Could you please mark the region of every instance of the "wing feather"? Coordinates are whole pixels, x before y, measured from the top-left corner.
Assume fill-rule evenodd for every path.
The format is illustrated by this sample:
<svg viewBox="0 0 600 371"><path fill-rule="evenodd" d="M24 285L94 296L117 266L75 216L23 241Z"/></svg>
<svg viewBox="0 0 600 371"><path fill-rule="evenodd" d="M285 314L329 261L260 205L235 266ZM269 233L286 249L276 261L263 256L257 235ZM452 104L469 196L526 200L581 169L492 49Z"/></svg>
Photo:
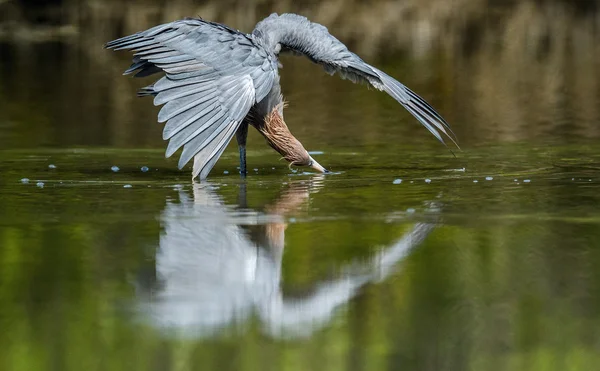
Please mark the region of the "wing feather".
<svg viewBox="0 0 600 371"><path fill-rule="evenodd" d="M194 176L200 175L201 179L206 177L232 138L240 124L242 119L250 109L255 100L255 93L252 80L247 76L245 82L241 84L237 94L232 96L230 102L236 102L228 107L231 107L228 117L229 121L224 122L225 126L220 130L215 131L210 137L202 141L196 139L185 146L191 148L191 152L197 153L195 158L193 172ZM199 147L195 146L201 142ZM185 153L187 148L183 148ZM236 117L236 119L230 119Z"/></svg>
<svg viewBox="0 0 600 371"><path fill-rule="evenodd" d="M168 121L163 131L163 139L169 139L187 128L194 123L199 123L202 118L212 112L218 104L214 101L209 101L199 106L196 110L191 110ZM194 131L191 129L182 135L189 135ZM198 124L193 125L197 126Z"/></svg>
<svg viewBox="0 0 600 371"><path fill-rule="evenodd" d="M198 176L202 179L206 178L218 159L225 149L236 131L239 124L236 122L232 122L227 129L220 133L220 134L213 142L194 158L194 164L193 177Z"/></svg>
<svg viewBox="0 0 600 371"><path fill-rule="evenodd" d="M114 49L115 51L127 49L132 49L134 46L136 49L152 45L156 45L157 41L150 39L145 39L140 36L139 38L135 38L130 40L125 40L122 42L117 42L120 40L116 40L114 45L107 44L106 47L109 48Z"/></svg>
<svg viewBox="0 0 600 371"><path fill-rule="evenodd" d="M172 118L188 110L193 109L199 105L209 100L215 99L218 93L216 89L213 88L205 94L201 94L200 97L190 102L183 106L179 106L179 100L172 100L167 103L163 107L159 112L158 117L158 121L162 123L167 121Z"/></svg>
<svg viewBox="0 0 600 371"><path fill-rule="evenodd" d="M368 83L377 89L386 92L405 107L415 118L441 142L445 144L441 133L448 137L458 147L456 137L445 120L425 100L396 80L383 72L365 62L357 55L353 53L341 42L329 33L324 26L311 22L307 18L293 14L272 15L257 24L253 34L265 40L275 51L280 45L283 52L291 52L296 55L304 55L314 62L323 66L326 72L330 74L338 73L342 78L357 82L364 82Z"/></svg>
<svg viewBox="0 0 600 371"><path fill-rule="evenodd" d="M205 92L210 89L214 88L214 84L212 80L192 85L185 85L172 88L164 91L158 92L154 100L154 105L161 105L168 102L176 99L181 98L194 94L201 92Z"/></svg>
<svg viewBox="0 0 600 371"><path fill-rule="evenodd" d="M186 126L178 132L171 136L168 145L166 153L166 157L170 157L175 152L193 138L204 130L211 124L214 122L215 116L219 115L222 112L218 106L213 106L212 109L203 115L191 125Z"/></svg>
<svg viewBox="0 0 600 371"><path fill-rule="evenodd" d="M163 53L155 55L148 59L148 61L154 64L167 64L183 62L189 61L193 61L195 58L185 55L178 55L178 51L177 53L172 51L168 53Z"/></svg>
<svg viewBox="0 0 600 371"><path fill-rule="evenodd" d="M197 154L210 145L213 140L231 123L226 114L221 113L215 116L214 116L209 129L205 129L194 137L190 137L189 142L185 144L179 162L179 167L181 168Z"/></svg>
<svg viewBox="0 0 600 371"><path fill-rule="evenodd" d="M167 157L184 147L178 163L180 169L195 156L193 174L205 179L252 106L264 98L277 78L277 68L276 57L254 41L252 35L246 35L222 25L197 19L186 19L162 25L107 43L105 47L116 50L130 50L134 52L133 62L126 74L137 72L135 76L147 75L164 70L165 76L139 92L141 96L154 95L154 105L164 105L158 115L158 122L165 122L162 139L169 140L166 152Z"/></svg>
<svg viewBox="0 0 600 371"><path fill-rule="evenodd" d="M441 143L446 144L439 133L440 132L444 133L458 148L458 144L453 136L454 134L445 120L422 98L399 82L383 72L373 67L371 67L380 77L383 84L383 89L400 103L428 129Z"/></svg>
<svg viewBox="0 0 600 371"><path fill-rule="evenodd" d="M134 77L139 78L145 77L161 72L161 69L156 66L152 64L147 64L138 72L134 75Z"/></svg>
<svg viewBox="0 0 600 371"><path fill-rule="evenodd" d="M141 59L143 57L151 55L153 58L157 58L168 55L169 53L173 53L172 49L169 48L157 43L154 43L149 46L139 49L135 49L138 51L134 55L134 60L137 56L137 59Z"/></svg>

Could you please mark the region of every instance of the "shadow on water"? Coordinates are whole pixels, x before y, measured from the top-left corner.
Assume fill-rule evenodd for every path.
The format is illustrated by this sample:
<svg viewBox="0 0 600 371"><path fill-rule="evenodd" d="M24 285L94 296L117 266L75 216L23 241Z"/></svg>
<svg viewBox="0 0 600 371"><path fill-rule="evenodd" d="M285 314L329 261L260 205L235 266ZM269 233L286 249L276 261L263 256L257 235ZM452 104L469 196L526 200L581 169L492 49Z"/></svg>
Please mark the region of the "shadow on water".
<svg viewBox="0 0 600 371"><path fill-rule="evenodd" d="M365 260L340 266L335 277L314 284L310 291L299 297L286 295L280 287L282 263L288 214L306 206L311 193L317 192L324 177L315 177L306 182L292 182L273 203L267 205L264 213L248 209L236 211L224 204L222 199L206 184L194 184L191 198L184 191L179 191L179 202L169 202L161 215L162 232L156 255L155 276L144 279L138 289L142 299L141 312L155 326L187 335L208 336L232 325L243 325L252 314L257 314L267 334L277 337L308 336L331 321L336 309L347 304L366 284L386 279L397 267L398 263L423 241L435 226L431 223L416 223L398 239ZM240 206L246 205L246 183L241 183L240 188Z"/></svg>

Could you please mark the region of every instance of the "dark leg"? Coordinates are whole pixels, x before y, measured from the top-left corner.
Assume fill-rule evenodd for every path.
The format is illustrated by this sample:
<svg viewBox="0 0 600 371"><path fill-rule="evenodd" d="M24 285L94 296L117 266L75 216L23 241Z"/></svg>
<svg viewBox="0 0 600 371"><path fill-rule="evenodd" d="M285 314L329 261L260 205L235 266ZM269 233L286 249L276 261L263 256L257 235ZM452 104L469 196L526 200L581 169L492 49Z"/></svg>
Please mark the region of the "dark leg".
<svg viewBox="0 0 600 371"><path fill-rule="evenodd" d="M238 204L239 208L240 208L244 209L248 207L247 204L246 182L241 182L239 185Z"/></svg>
<svg viewBox="0 0 600 371"><path fill-rule="evenodd" d="M236 137L239 149L240 159L240 173L244 178L247 174L246 161L246 143L248 131L248 125L246 122L242 122L242 123L236 132Z"/></svg>
<svg viewBox="0 0 600 371"><path fill-rule="evenodd" d="M246 159L246 150L245 145L241 145L239 146L240 164L240 174L244 176L246 176L247 172Z"/></svg>

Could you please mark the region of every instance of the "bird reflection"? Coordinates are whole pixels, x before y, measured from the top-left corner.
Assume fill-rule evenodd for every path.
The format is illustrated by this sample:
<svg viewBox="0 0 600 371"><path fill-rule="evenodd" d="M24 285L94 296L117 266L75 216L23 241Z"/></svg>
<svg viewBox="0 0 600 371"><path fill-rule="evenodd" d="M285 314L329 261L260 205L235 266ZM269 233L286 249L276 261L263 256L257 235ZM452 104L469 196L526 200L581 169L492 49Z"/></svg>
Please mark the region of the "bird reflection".
<svg viewBox="0 0 600 371"><path fill-rule="evenodd" d="M341 269L339 277L319 283L310 294L300 297L288 297L280 289L282 260L287 216L306 206L311 194L319 190L323 178L317 177L307 181L290 183L275 202L265 208L265 212L240 211L226 205L210 186L205 183L193 185L193 200L183 191L179 192L180 203L168 203L160 219L164 227L156 254L156 276L153 284L140 291L142 316L154 326L197 336L209 335L227 326L244 324L253 314L259 318L266 333L276 337L289 337L308 336L316 329L326 325L339 307L351 300L360 288L367 283L383 279L393 272L398 263L431 232L435 224L417 223L401 238L366 261L351 263ZM245 184L240 185L240 206L245 207Z"/></svg>

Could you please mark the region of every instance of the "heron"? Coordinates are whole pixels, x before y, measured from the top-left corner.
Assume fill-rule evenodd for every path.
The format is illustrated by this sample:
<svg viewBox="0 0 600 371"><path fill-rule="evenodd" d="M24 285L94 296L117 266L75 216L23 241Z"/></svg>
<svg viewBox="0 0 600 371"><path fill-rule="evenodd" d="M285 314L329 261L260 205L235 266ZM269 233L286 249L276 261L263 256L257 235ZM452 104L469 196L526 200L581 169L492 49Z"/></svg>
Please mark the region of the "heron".
<svg viewBox="0 0 600 371"><path fill-rule="evenodd" d="M315 174L313 180L290 182L277 199L263 211L248 209L242 216L231 209L208 183L193 183L192 194L180 190L178 202L168 201L160 218L163 227L155 254L155 270L149 275L141 275L137 285L139 302L137 312L154 327L196 336L208 336L225 327L244 324L253 313L259 319L265 334L274 337L305 337L328 324L338 309L346 305L369 283L380 282L401 270L400 265L429 235L438 226L435 221L413 223L400 238L381 248L371 257L347 263L339 267L337 276L318 281L309 291L296 295L286 292L281 284L287 215L298 212L321 185L322 174ZM246 205L245 183L240 183L240 204Z"/></svg>
<svg viewBox="0 0 600 371"><path fill-rule="evenodd" d="M364 61L330 33L326 27L297 14L279 14L274 13L258 23L250 35L222 24L198 18L186 18L154 27L107 43L104 48L115 50L128 50L134 52L132 64L123 74L142 77L164 72L156 82L140 90L137 96L154 96L154 106L163 105L158 114L158 121L165 124L162 135L167 142L166 157L170 157L183 146L178 165L181 170L193 157L192 178L205 179L235 134L239 150L240 174L246 174L246 150L248 127L252 125L291 166L309 166L322 173L329 172L311 156L298 139L291 134L283 115L284 103L278 70L281 66L279 59L280 54L289 53L305 56L332 75L337 73L343 78L369 85L380 91L385 91L411 113L437 140L446 145L444 138L448 138L458 147L455 135L446 121L429 103L400 82Z"/></svg>

